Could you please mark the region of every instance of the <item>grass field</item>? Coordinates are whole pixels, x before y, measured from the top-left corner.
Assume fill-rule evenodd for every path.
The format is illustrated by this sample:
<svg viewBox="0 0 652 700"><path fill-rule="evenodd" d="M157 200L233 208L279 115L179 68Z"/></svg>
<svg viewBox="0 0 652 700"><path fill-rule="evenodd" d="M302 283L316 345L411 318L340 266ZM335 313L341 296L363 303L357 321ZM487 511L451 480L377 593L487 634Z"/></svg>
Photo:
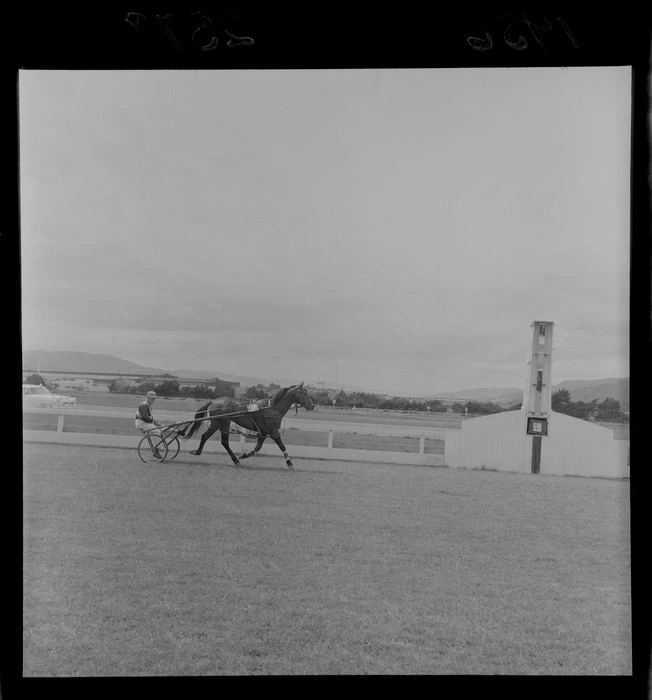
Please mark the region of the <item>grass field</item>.
<svg viewBox="0 0 652 700"><path fill-rule="evenodd" d="M143 465L132 450L24 443L24 676L55 676L323 674L631 674L628 482L295 459L296 472L287 471L282 458L260 457L248 467L234 468L226 455L210 455L153 466Z"/></svg>

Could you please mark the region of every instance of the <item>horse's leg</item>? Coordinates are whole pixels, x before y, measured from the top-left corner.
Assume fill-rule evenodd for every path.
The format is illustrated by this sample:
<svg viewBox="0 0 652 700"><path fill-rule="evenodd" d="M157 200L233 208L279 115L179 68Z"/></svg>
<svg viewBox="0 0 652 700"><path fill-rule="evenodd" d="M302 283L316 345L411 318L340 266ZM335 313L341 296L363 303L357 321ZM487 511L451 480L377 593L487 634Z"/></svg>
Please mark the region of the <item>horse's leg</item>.
<svg viewBox="0 0 652 700"><path fill-rule="evenodd" d="M284 457L285 457L287 466L291 469L293 469L293 464L288 454L285 446L280 436L281 435L276 436L272 435L272 439L275 441L279 448L282 452Z"/></svg>
<svg viewBox="0 0 652 700"><path fill-rule="evenodd" d="M195 450L190 451L190 454L195 455L201 455L204 446L207 440L217 431L218 427L217 425L213 426L212 422L206 431L201 435L199 447Z"/></svg>
<svg viewBox="0 0 652 700"><path fill-rule="evenodd" d="M243 452L240 456L240 459L245 459L254 456L258 452L259 452L267 436L262 435L257 438L257 442L255 448L251 451L247 453Z"/></svg>
<svg viewBox="0 0 652 700"><path fill-rule="evenodd" d="M229 440L229 429L228 424L226 428L221 428L221 443L230 456L232 460L237 467L240 463L237 457L233 452L230 447Z"/></svg>

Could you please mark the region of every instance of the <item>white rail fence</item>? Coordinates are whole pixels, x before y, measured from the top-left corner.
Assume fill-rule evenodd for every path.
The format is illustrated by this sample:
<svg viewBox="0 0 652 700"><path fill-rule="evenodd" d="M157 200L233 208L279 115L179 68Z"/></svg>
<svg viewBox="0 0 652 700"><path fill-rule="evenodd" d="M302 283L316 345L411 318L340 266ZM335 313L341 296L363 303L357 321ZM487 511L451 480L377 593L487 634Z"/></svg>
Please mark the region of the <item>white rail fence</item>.
<svg viewBox="0 0 652 700"><path fill-rule="evenodd" d="M335 433L390 437L398 437L419 439L419 455L425 455L425 439L444 441L448 429L425 427L343 422L337 421L305 420L285 417L282 423L282 430L296 429L302 431L323 432L328 433L327 450L338 449L333 447ZM50 408L24 408L23 413L45 414L57 414L57 433L63 433L66 422L66 417L79 416L88 416L125 419L135 419L135 411L104 411L79 407L71 408L54 407ZM189 413L166 411L157 411L157 418L162 421L177 422L189 420ZM37 431L29 430L28 433L52 431ZM245 443L245 438L241 435L241 443Z"/></svg>
<svg viewBox="0 0 652 700"><path fill-rule="evenodd" d="M282 421L282 427L286 429L294 429L317 432L327 432L332 431L349 434L418 438L423 436L429 439L444 440L448 429L440 428L403 425L393 425L365 423L298 419L285 417ZM57 414L60 420L65 420L64 416L91 416L127 419L135 419L135 411L106 411L79 407L71 408L55 407L57 408L24 408L23 413ZM192 420L187 413L167 411L157 411L157 417L166 420L177 422Z"/></svg>
<svg viewBox="0 0 652 700"><path fill-rule="evenodd" d="M384 436L418 438L423 437L435 440L445 440L447 429L427 427L360 423L295 419L291 418L283 418L283 424L285 428L312 431L327 432L331 431L348 434L357 434L377 436Z"/></svg>

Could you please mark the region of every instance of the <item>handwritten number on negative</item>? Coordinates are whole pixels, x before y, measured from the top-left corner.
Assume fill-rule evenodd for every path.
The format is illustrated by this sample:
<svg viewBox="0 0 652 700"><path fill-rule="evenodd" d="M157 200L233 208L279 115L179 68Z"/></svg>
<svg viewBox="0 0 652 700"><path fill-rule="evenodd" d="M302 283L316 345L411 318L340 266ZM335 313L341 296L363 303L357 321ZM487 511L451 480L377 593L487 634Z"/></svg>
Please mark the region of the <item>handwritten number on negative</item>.
<svg viewBox="0 0 652 700"><path fill-rule="evenodd" d="M510 39L511 35L511 31L512 27L515 23L511 22L507 27L504 32L503 36L505 43L514 49L519 50L524 50L527 48L528 44L526 37L522 35L518 35L517 41L513 41Z"/></svg>
<svg viewBox="0 0 652 700"><path fill-rule="evenodd" d="M493 48L493 41L491 35L485 31L486 39L479 39L475 37L468 37L467 41L472 48L479 51L485 51Z"/></svg>
<svg viewBox="0 0 652 700"><path fill-rule="evenodd" d="M547 17L543 17L541 22L536 22L525 13L522 20L528 28L531 35L544 52L548 53L549 49L543 41L543 33L552 31L554 25ZM511 21L503 31L503 38L506 44L515 50L522 51L528 48L528 39L522 34L516 34L514 27L517 21ZM492 35L485 29L485 38L467 37L466 41L475 51L486 51L492 49L494 45ZM577 50L580 46L567 23L562 17L556 17L557 22L564 32L573 47Z"/></svg>
<svg viewBox="0 0 652 700"><path fill-rule="evenodd" d="M139 24L141 20L146 20L145 16L139 13L133 12L128 12L124 20L136 29L136 31L140 31Z"/></svg>
<svg viewBox="0 0 652 700"><path fill-rule="evenodd" d="M205 20L201 26L194 30L191 37L191 41L195 41L195 35L199 32L205 29L210 29L212 26L212 20L200 11L194 11L192 16ZM214 36L212 36L208 44L199 45L199 49L203 51L211 51L217 48L218 44L218 39Z"/></svg>
<svg viewBox="0 0 652 700"><path fill-rule="evenodd" d="M545 53L548 53L548 48L544 43L541 36L542 32L547 32L551 30L553 25L547 17L543 17L543 25L541 26L535 23L526 15L524 15L524 21L527 25L534 38L543 49Z"/></svg>
<svg viewBox="0 0 652 700"><path fill-rule="evenodd" d="M213 26L213 20L201 11L197 10L189 14L201 23L192 32L190 39L191 43L201 51L208 52L215 50L218 46L218 38L213 34L207 43L199 43L199 32L208 32ZM172 30L171 24L172 14L161 15L156 14L153 18L172 44L177 52L183 52L183 47ZM146 15L136 12L128 12L123 19L138 32L147 28L148 24ZM222 31L228 36L226 47L250 46L255 43L253 38L248 36L236 36L222 26ZM235 14L227 13L220 16L219 21L227 17L238 18Z"/></svg>
<svg viewBox="0 0 652 700"><path fill-rule="evenodd" d="M579 44L573 35L570 29L567 24L562 17L557 17L557 20L560 24L564 30L571 42L574 48L579 48Z"/></svg>
<svg viewBox="0 0 652 700"><path fill-rule="evenodd" d="M167 14L163 16L156 14L155 16L160 25L163 27L164 31L177 51L182 53L182 48L173 33L167 21L171 18L171 14Z"/></svg>

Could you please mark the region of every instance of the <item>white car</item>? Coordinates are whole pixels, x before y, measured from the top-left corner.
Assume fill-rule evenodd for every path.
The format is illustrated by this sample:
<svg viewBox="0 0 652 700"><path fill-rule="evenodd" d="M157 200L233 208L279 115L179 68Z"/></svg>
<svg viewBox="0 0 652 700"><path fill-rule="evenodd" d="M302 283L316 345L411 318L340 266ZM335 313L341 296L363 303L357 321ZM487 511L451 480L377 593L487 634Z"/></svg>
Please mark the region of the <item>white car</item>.
<svg viewBox="0 0 652 700"><path fill-rule="evenodd" d="M50 407L69 407L74 405L78 402L75 397L53 394L45 387L41 385L36 385L22 384L23 406L31 408Z"/></svg>

